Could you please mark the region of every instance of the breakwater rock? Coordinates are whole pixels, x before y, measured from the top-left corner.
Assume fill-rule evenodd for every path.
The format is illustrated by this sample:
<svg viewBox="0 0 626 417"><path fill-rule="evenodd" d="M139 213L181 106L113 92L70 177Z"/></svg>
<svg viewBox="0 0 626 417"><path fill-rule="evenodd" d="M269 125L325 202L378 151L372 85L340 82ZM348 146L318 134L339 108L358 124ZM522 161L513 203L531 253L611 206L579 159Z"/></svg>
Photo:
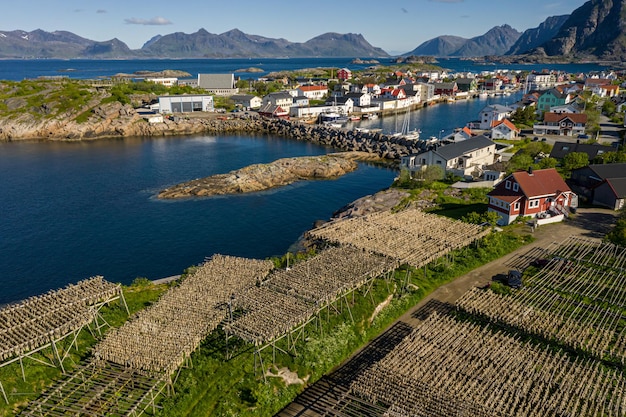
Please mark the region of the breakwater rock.
<svg viewBox="0 0 626 417"><path fill-rule="evenodd" d="M374 154L383 159L397 160L406 155L419 152L424 149L426 142L422 141L408 140L404 138L383 134L379 132L374 132L340 129L322 125L312 125L278 119L261 121L264 132L292 138L298 140L305 140L318 144L348 151L356 151Z"/></svg>
<svg viewBox="0 0 626 417"><path fill-rule="evenodd" d="M280 159L268 164L256 164L224 174L220 174L187 182L165 189L158 194L158 198L169 199L186 198L196 196L207 196L253 192L260 191L306 179L324 179L335 178L355 170L359 166L352 157L343 157L339 154L316 156L288 158Z"/></svg>

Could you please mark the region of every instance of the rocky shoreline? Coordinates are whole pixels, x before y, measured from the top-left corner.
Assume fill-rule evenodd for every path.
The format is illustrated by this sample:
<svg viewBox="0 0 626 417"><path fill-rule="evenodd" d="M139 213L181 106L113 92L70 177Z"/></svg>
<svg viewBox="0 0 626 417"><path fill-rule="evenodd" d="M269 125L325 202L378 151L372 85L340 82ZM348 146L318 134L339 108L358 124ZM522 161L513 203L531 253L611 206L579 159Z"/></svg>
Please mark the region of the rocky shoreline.
<svg viewBox="0 0 626 417"><path fill-rule="evenodd" d="M166 189L158 193L157 197L161 199L174 199L244 193L261 191L276 187L287 185L300 180L321 179L329 179L336 178L357 169L358 165L355 159L359 156L348 154L333 154L329 155L298 157L280 159L267 164L255 164L224 174L219 174L182 183Z"/></svg>
<svg viewBox="0 0 626 417"><path fill-rule="evenodd" d="M31 140L91 140L103 138L152 137L198 134L265 133L306 141L346 151L366 152L388 160L398 160L401 156L420 151L419 142L374 132L339 129L322 125L314 125L280 119L244 118L233 118L221 119L212 114L170 117L159 123L148 123L132 106L112 103L96 107L87 121L80 123L74 120L36 119L30 114L25 114L20 117L2 120L0 127L0 141Z"/></svg>

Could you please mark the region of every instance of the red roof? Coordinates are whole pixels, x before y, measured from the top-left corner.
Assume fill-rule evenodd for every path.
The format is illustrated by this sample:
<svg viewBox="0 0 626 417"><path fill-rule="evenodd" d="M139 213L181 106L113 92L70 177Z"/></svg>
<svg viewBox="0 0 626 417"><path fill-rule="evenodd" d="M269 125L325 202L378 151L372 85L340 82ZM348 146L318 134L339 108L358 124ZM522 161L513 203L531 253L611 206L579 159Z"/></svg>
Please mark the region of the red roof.
<svg viewBox="0 0 626 417"><path fill-rule="evenodd" d="M560 122L565 119L569 118L572 122L577 123L587 123L587 115L582 113L578 114L574 113L558 113L546 112L544 115L544 122Z"/></svg>
<svg viewBox="0 0 626 417"><path fill-rule="evenodd" d="M311 85L309 86L301 86L298 88L302 91L315 91L326 90L329 88L325 86Z"/></svg>
<svg viewBox="0 0 626 417"><path fill-rule="evenodd" d="M520 128L519 130L511 121L507 119L504 119L499 121L497 120L492 121L492 128L494 128L502 124L506 126L511 130L516 132L520 132Z"/></svg>
<svg viewBox="0 0 626 417"><path fill-rule="evenodd" d="M521 171L515 172L511 175L519 185L521 190L527 198L546 196L557 195L563 192L571 192L571 190L557 171L553 168L547 169L535 170L530 174L526 171Z"/></svg>

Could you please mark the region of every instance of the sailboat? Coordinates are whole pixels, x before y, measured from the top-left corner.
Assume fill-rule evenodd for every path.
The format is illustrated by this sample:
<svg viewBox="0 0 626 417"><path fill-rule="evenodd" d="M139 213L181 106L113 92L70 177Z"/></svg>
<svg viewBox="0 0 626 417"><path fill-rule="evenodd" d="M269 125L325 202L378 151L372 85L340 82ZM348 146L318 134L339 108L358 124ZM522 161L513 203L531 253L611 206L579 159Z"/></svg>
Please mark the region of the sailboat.
<svg viewBox="0 0 626 417"><path fill-rule="evenodd" d="M391 136L402 138L408 140L419 140L421 131L418 129L410 131L409 132L410 116L410 106L405 114L405 115L400 132L394 134Z"/></svg>

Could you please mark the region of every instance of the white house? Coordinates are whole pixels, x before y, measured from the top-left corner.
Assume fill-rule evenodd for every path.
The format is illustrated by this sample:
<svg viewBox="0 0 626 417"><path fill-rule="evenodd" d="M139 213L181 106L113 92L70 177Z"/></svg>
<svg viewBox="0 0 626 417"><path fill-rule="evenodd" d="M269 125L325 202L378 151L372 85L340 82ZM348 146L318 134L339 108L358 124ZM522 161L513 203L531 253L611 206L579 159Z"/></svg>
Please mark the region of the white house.
<svg viewBox="0 0 626 417"><path fill-rule="evenodd" d="M502 139L513 140L518 138L520 131L511 121L507 119L502 120L493 122L493 126L491 130L491 139Z"/></svg>
<svg viewBox="0 0 626 417"><path fill-rule="evenodd" d="M301 95L306 97L309 99L319 100L324 98L328 93L328 87L321 85L306 85L304 86L299 86L296 90L298 91L298 95Z"/></svg>
<svg viewBox="0 0 626 417"><path fill-rule="evenodd" d="M283 91L271 93L263 97L262 102L263 106L269 103L276 106L280 106L284 110L289 111L289 108L293 106L293 97L290 93Z"/></svg>
<svg viewBox="0 0 626 417"><path fill-rule="evenodd" d="M146 78L145 81L154 83L166 86L166 87L170 87L178 84L178 78L170 77L165 77L163 78Z"/></svg>
<svg viewBox="0 0 626 417"><path fill-rule="evenodd" d="M495 161L495 154L496 144L483 135L480 135L466 140L446 145L438 146L422 153L405 156L401 158L400 168L406 168L412 173L423 170L430 165L436 165L440 166L445 170L461 176L469 176L482 174L484 167L488 165L492 165Z"/></svg>
<svg viewBox="0 0 626 417"><path fill-rule="evenodd" d="M491 128L494 122L500 121L505 119L509 117L514 110L509 107L504 106L497 104L485 106L480 112L479 115L480 124L479 125L479 129L487 130Z"/></svg>
<svg viewBox="0 0 626 417"><path fill-rule="evenodd" d="M257 96L246 94L238 94L231 96L231 98L235 104L240 106L246 109L257 109L261 107L262 103L262 99Z"/></svg>
<svg viewBox="0 0 626 417"><path fill-rule="evenodd" d="M345 95L345 97L352 99L354 106L359 107L369 107L371 103L371 95L368 93L350 93Z"/></svg>
<svg viewBox="0 0 626 417"><path fill-rule="evenodd" d="M169 95L167 96L158 96L160 114L161 113L165 114L176 113L183 113L200 111L207 112L214 111L214 105L213 96L209 95Z"/></svg>

